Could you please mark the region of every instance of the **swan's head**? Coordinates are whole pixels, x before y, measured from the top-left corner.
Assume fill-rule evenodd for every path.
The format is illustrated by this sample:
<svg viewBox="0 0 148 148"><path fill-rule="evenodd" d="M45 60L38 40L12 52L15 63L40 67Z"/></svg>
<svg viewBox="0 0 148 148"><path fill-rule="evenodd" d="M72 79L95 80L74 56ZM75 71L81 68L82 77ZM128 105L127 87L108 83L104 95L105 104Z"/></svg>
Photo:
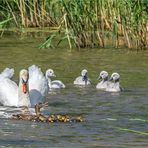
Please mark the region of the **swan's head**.
<svg viewBox="0 0 148 148"><path fill-rule="evenodd" d="M88 71L85 69L84 68L81 72L82 77L85 77L83 76L87 75Z"/></svg>
<svg viewBox="0 0 148 148"><path fill-rule="evenodd" d="M117 73L113 73L110 78L109 81L111 81L118 82L120 78L120 75Z"/></svg>
<svg viewBox="0 0 148 148"><path fill-rule="evenodd" d="M27 87L29 75L27 70L26 69L22 69L20 72L20 81L22 85L22 89L23 93L27 93Z"/></svg>
<svg viewBox="0 0 148 148"><path fill-rule="evenodd" d="M104 71L101 71L99 76L98 79L101 80L108 80L108 72Z"/></svg>
<svg viewBox="0 0 148 148"><path fill-rule="evenodd" d="M52 69L48 69L46 72L46 78L51 77L56 77L56 75L55 75L53 70Z"/></svg>
<svg viewBox="0 0 148 148"><path fill-rule="evenodd" d="M83 76L83 82L84 80L87 84L88 76L88 71L85 69L84 68L81 72L82 78Z"/></svg>

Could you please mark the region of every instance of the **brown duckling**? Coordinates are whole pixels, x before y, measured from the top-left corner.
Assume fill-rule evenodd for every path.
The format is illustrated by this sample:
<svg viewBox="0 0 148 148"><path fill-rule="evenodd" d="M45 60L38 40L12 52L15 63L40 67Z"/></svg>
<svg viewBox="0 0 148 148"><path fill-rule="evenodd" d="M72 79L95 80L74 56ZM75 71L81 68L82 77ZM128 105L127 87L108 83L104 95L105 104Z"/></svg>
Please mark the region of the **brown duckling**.
<svg viewBox="0 0 148 148"><path fill-rule="evenodd" d="M46 103L40 103L35 105L35 111L37 118L34 120L37 121L46 122L46 117L45 116L41 114L40 109L44 107L47 107L48 106L48 102L44 102Z"/></svg>
<svg viewBox="0 0 148 148"><path fill-rule="evenodd" d="M46 118L44 115L40 114L39 116L38 114L37 121L43 122L46 122L47 119Z"/></svg>
<svg viewBox="0 0 148 148"><path fill-rule="evenodd" d="M47 122L56 122L57 121L57 117L55 115L51 115L47 117Z"/></svg>
<svg viewBox="0 0 148 148"><path fill-rule="evenodd" d="M81 116L77 116L77 117L71 119L71 122L82 122L83 120Z"/></svg>
<svg viewBox="0 0 148 148"><path fill-rule="evenodd" d="M61 121L62 117L62 115L58 114L57 116L56 114L57 121Z"/></svg>
<svg viewBox="0 0 148 148"><path fill-rule="evenodd" d="M15 114L17 115L12 115L12 119L19 120L29 120L29 121L33 120L34 116L35 115L29 115L25 114L27 115L23 114Z"/></svg>
<svg viewBox="0 0 148 148"><path fill-rule="evenodd" d="M25 120L34 121L38 121L45 122L46 121L46 117L41 114L40 110L43 106L44 107L48 106L48 102L44 102L46 103L40 103L35 105L35 111L36 115L32 115L27 107L25 107L22 109L22 113L18 114L16 114L12 115L12 119L19 120Z"/></svg>
<svg viewBox="0 0 148 148"><path fill-rule="evenodd" d="M64 123L65 122L70 122L70 117L67 115L65 115Z"/></svg>
<svg viewBox="0 0 148 148"><path fill-rule="evenodd" d="M44 102L46 103L40 103L35 105L35 111L36 115L40 115L41 114L40 109L44 107L47 107L48 106L48 102Z"/></svg>
<svg viewBox="0 0 148 148"><path fill-rule="evenodd" d="M76 122L83 122L83 120L81 116L79 116L75 118Z"/></svg>

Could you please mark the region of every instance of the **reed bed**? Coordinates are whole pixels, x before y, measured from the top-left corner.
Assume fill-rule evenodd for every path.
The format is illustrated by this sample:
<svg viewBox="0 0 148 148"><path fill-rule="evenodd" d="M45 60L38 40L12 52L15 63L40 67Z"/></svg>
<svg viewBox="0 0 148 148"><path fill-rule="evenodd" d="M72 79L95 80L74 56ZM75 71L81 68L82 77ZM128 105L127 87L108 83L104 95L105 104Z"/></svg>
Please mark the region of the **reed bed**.
<svg viewBox="0 0 148 148"><path fill-rule="evenodd" d="M62 32L62 36L58 43L58 45L64 40L66 39L69 45L70 50L74 46L78 48L88 48L113 46L117 48L125 46L131 49L148 49L148 12L147 14L148 6L148 0L3 0L0 2L1 12L1 17L3 16L2 13L10 15L15 23L16 26L21 27L57 27L57 33L48 37L48 39L40 46L41 48L50 47L51 40L57 36L59 32Z"/></svg>

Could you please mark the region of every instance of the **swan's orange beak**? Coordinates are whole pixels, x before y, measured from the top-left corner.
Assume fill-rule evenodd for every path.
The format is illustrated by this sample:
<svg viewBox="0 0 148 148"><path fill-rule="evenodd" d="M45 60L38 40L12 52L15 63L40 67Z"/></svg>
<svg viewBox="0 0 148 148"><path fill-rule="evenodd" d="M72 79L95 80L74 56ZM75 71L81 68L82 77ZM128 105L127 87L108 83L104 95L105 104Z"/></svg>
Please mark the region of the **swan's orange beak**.
<svg viewBox="0 0 148 148"><path fill-rule="evenodd" d="M27 84L23 83L25 84L22 84L22 89L23 93L27 93Z"/></svg>

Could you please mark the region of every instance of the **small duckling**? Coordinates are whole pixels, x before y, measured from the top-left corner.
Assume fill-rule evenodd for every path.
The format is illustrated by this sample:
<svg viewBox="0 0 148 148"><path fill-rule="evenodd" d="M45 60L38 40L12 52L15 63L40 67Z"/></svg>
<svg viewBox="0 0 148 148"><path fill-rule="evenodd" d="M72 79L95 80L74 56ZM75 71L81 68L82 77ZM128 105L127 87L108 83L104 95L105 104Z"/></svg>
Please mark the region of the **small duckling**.
<svg viewBox="0 0 148 148"><path fill-rule="evenodd" d="M56 122L57 121L57 117L55 115L51 115L47 117L47 122Z"/></svg>
<svg viewBox="0 0 148 148"><path fill-rule="evenodd" d="M34 115L30 115L20 114L14 114L13 116L12 114L12 119L19 120L27 120L31 121L33 119Z"/></svg>
<svg viewBox="0 0 148 148"><path fill-rule="evenodd" d="M70 122L70 117L67 115L65 115L64 123L65 122Z"/></svg>
<svg viewBox="0 0 148 148"><path fill-rule="evenodd" d="M37 120L41 122L46 122L47 119L46 118L44 115L40 114L40 116L39 114Z"/></svg>
<svg viewBox="0 0 148 148"><path fill-rule="evenodd" d="M48 102L44 102L46 103L40 103L35 105L35 111L37 118L34 120L44 122L46 121L46 117L45 116L41 114L40 109L44 107L47 107L48 106Z"/></svg>
<svg viewBox="0 0 148 148"><path fill-rule="evenodd" d="M81 116L79 116L75 118L76 122L83 122L83 120Z"/></svg>
<svg viewBox="0 0 148 148"><path fill-rule="evenodd" d="M59 115L56 115L58 121L61 121L62 119L62 115L58 114Z"/></svg>
<svg viewBox="0 0 148 148"><path fill-rule="evenodd" d="M40 109L44 107L47 107L48 106L48 102L44 102L46 103L40 103L35 105L35 111L36 115L40 115L41 114Z"/></svg>
<svg viewBox="0 0 148 148"><path fill-rule="evenodd" d="M47 122L54 122L53 118L50 116L48 117L47 118Z"/></svg>
<svg viewBox="0 0 148 148"><path fill-rule="evenodd" d="M71 119L71 122L82 122L83 120L81 116L77 116L77 117Z"/></svg>

